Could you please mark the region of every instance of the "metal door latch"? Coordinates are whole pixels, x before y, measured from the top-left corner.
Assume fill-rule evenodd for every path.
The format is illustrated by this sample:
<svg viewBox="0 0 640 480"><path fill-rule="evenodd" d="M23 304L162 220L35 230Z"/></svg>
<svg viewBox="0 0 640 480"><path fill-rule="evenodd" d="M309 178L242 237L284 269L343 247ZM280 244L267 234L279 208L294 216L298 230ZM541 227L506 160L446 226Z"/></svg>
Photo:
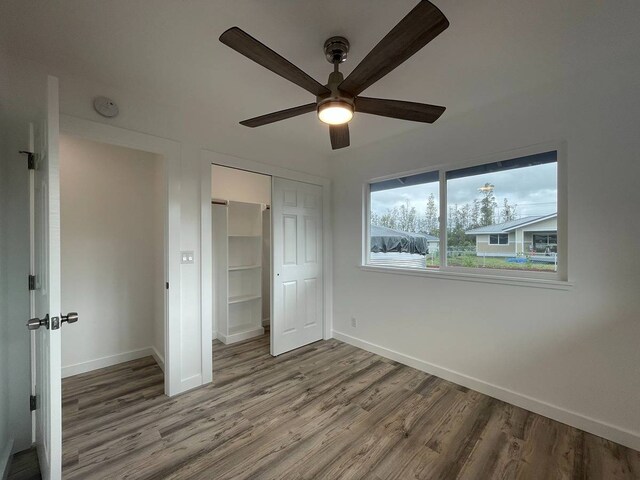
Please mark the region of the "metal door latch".
<svg viewBox="0 0 640 480"><path fill-rule="evenodd" d="M77 322L79 318L78 312L71 312L66 315L60 315L60 317L51 317L51 319L47 313L43 319L35 318L31 319L27 322L27 326L29 330L38 330L41 326L45 326L47 329L56 330L60 328L61 323L65 323L65 322L69 324Z"/></svg>

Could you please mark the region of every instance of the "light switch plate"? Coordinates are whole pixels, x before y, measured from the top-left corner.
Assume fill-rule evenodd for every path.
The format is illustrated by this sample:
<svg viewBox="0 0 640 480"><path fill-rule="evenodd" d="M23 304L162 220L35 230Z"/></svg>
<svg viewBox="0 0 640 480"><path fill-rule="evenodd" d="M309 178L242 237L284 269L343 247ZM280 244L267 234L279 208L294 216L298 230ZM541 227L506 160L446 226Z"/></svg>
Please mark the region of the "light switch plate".
<svg viewBox="0 0 640 480"><path fill-rule="evenodd" d="M181 252L181 264L194 264L194 252L192 251L185 251Z"/></svg>

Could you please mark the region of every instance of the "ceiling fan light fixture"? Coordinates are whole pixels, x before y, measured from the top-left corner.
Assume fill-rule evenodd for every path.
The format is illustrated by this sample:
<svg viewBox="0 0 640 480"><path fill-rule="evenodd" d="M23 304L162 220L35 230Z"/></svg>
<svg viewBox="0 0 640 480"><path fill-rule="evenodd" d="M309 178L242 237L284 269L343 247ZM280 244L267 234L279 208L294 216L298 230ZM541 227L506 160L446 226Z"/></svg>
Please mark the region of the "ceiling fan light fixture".
<svg viewBox="0 0 640 480"><path fill-rule="evenodd" d="M416 6L380 41L346 77L339 71L339 66L347 57L350 47L348 40L340 36L331 37L324 43L324 51L327 61L334 66L325 85L320 83L289 61L238 27L228 28L219 38L221 42L242 55L298 86L315 96L315 102L289 108L241 121L241 125L253 128L292 118L315 110L320 121L328 125L332 149L336 150L350 146L349 124L356 109L360 113L423 123L434 123L444 112L446 107L407 101L362 97L360 94L399 66L448 28L449 22L445 15L429 0L419 0Z"/></svg>
<svg viewBox="0 0 640 480"><path fill-rule="evenodd" d="M354 109L352 105L344 101L336 100L338 101L330 101L323 103L318 106L318 118L323 122L330 125L341 125L349 122L353 117Z"/></svg>

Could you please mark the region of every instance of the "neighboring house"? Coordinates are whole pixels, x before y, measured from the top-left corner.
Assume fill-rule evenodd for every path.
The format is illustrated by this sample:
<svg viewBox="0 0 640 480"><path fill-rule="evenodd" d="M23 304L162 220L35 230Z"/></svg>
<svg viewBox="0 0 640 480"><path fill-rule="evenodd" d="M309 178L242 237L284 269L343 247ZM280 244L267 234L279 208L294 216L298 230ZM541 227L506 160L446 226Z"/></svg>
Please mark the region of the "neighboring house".
<svg viewBox="0 0 640 480"><path fill-rule="evenodd" d="M534 254L541 255L557 253L557 213L543 216L527 216L520 219L473 229L465 232L468 235L474 235L476 242L476 252L478 256L508 257L520 254Z"/></svg>

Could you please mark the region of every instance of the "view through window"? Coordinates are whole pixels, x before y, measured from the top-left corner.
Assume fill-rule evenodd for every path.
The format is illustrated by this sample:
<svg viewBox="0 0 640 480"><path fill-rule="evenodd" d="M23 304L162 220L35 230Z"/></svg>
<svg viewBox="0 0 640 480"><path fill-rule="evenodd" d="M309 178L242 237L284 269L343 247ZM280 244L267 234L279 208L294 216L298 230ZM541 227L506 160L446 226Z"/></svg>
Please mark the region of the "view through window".
<svg viewBox="0 0 640 480"><path fill-rule="evenodd" d="M445 172L447 197L446 219L440 219L439 175L437 171L402 177L370 184L370 218L368 264L373 265L423 269L437 269L444 265L474 269L520 270L550 272L557 271L558 260L557 223L557 155L555 151ZM440 242L440 230L446 228L446 256Z"/></svg>
<svg viewBox="0 0 640 480"><path fill-rule="evenodd" d="M439 268L439 262L439 172L428 172L426 173L374 183L370 185L370 220L370 244L369 263L373 265L383 265L414 268Z"/></svg>
<svg viewBox="0 0 640 480"><path fill-rule="evenodd" d="M557 152L549 152L447 172L447 266L510 270L557 271Z"/></svg>

